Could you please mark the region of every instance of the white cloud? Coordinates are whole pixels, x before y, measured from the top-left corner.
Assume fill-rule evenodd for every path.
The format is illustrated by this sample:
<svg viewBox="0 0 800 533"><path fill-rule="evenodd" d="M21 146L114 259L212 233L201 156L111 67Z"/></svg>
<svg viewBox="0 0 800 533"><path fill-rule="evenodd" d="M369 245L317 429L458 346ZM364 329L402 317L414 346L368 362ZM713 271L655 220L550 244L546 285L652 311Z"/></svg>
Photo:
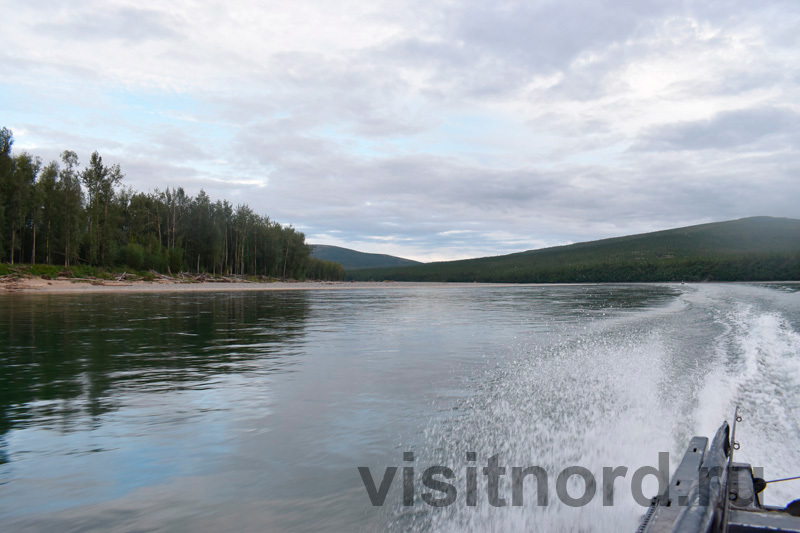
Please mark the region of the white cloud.
<svg viewBox="0 0 800 533"><path fill-rule="evenodd" d="M4 49L0 55L5 124L17 134L18 145L50 160L64 149L75 149L85 160L94 149L124 168L127 183L138 189L179 185L242 204L308 232L309 240L426 260L497 254L529 248L757 214L798 217L796 176L799 67L796 10L791 2L756 3L734 0L674 3L659 0L499 2L328 2L303 0L287 3L237 2L76 1L66 6L49 0L4 3Z"/></svg>

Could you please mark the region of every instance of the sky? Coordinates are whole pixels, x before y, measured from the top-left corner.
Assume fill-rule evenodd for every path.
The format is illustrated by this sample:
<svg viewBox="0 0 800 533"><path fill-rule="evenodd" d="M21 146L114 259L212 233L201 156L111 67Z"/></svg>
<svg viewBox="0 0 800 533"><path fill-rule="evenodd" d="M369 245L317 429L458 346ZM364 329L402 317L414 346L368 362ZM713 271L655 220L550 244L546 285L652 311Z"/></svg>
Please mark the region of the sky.
<svg viewBox="0 0 800 533"><path fill-rule="evenodd" d="M758 215L800 218L800 9L798 1L706 0L564 0L248 1L0 0L2 44L0 51L0 125L13 129L16 152L28 151L48 162L67 149L77 152L83 164L96 149L107 163L121 165L127 186L140 191L182 186L192 196L203 189L214 199L226 199L305 232L308 241L428 261L495 255L542 247Z"/></svg>

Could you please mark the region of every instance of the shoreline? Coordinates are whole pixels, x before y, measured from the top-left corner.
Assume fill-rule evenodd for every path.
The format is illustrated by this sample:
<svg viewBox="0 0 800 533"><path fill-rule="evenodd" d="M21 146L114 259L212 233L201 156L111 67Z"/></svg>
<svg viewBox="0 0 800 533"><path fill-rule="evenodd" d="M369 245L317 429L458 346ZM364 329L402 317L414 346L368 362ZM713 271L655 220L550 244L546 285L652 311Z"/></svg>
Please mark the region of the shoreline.
<svg viewBox="0 0 800 533"><path fill-rule="evenodd" d="M39 278L19 278L0 283L0 293L51 294L117 293L204 292L244 292L302 290L338 290L350 288L369 288L378 285L387 286L393 283L373 282L342 282L320 281L296 282L191 282L162 280L150 281L73 280L67 279L48 280Z"/></svg>
<svg viewBox="0 0 800 533"><path fill-rule="evenodd" d="M31 294L140 293L179 292L183 293L200 292L252 292L365 289L423 287L442 287L459 288L487 286L497 287L550 286L611 285L624 283L508 283L442 282L370 281L316 281L294 282L279 281L275 282L191 282L163 280L149 281L114 281L57 279L51 280L40 278L14 278L12 279L0 279L0 294L20 293ZM798 284L798 281L740 281L727 283L772 284ZM678 284L680 282L651 282L656 283Z"/></svg>
<svg viewBox="0 0 800 533"><path fill-rule="evenodd" d="M527 284L512 284L445 282L347 281L312 281L298 282L294 281L260 282L191 282L162 280L150 281L110 281L57 279L49 280L38 278L18 278L11 280L0 280L0 293L51 294L117 293L150 293L173 292L187 293L196 292L258 292L291 291L366 289L413 287L449 287L502 286L521 286Z"/></svg>

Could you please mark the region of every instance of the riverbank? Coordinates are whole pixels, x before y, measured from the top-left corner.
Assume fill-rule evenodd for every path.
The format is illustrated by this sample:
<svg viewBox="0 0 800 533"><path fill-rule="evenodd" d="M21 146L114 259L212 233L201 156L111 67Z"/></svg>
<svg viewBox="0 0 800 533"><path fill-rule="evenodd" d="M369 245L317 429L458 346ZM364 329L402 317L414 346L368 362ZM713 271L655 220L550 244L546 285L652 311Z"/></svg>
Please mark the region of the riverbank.
<svg viewBox="0 0 800 533"><path fill-rule="evenodd" d="M506 287L527 286L564 286L599 285L595 283L558 283L536 284L514 283L437 282L351 281L278 281L226 282L216 281L188 282L179 278L170 279L123 281L77 278L78 279L56 279L52 280L36 277L0 277L0 294L7 293L124 293L183 292L227 292L260 291L321 290L427 287L451 287L502 286ZM727 282L760 285L780 284L785 285L799 285L798 281L781 281L759 282L741 281L743 282Z"/></svg>
<svg viewBox="0 0 800 533"><path fill-rule="evenodd" d="M0 294L7 292L38 293L118 293L127 292L134 293L157 292L215 292L314 290L360 289L382 287L437 286L476 286L472 283L389 282L375 282L311 281L300 282L286 281L264 282L187 282L179 280L129 281L74 279L61 279L49 280L36 277L18 278L0 279Z"/></svg>

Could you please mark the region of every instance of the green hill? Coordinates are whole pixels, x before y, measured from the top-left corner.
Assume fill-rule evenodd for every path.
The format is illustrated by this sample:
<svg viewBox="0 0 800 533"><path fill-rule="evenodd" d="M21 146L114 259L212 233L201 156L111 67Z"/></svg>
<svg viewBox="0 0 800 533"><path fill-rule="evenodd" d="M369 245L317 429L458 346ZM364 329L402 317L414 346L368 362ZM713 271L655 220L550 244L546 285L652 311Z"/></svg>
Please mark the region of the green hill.
<svg viewBox="0 0 800 533"><path fill-rule="evenodd" d="M800 280L800 219L753 217L731 221L705 224L675 229L529 251L507 255L466 260L430 263L409 267L360 270L348 274L348 279L365 280L490 282L619 282L660 281L733 281Z"/></svg>
<svg viewBox="0 0 800 533"><path fill-rule="evenodd" d="M383 254L366 253L340 247L327 245L311 245L311 255L316 258L339 263L344 267L346 271L368 268L398 267L422 264L416 261Z"/></svg>

